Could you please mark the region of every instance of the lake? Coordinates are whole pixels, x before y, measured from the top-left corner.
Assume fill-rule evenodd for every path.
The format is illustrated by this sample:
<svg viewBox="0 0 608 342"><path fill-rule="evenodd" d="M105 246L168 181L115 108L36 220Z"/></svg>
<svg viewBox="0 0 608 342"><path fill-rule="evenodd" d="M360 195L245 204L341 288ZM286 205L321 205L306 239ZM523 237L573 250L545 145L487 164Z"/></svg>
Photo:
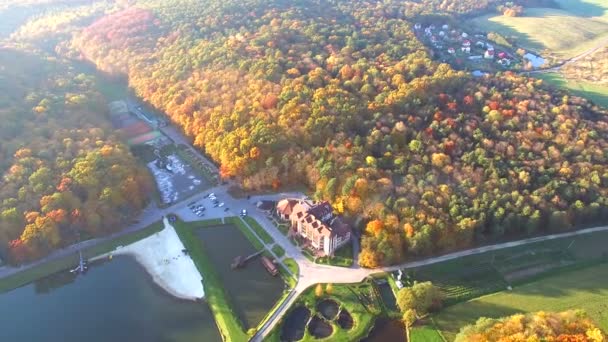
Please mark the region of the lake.
<svg viewBox="0 0 608 342"><path fill-rule="evenodd" d="M223 284L235 312L245 326L245 330L256 327L278 300L286 286L280 276L271 276L262 265L259 258L255 258L247 263L245 267L235 270L231 269L231 264L238 255L247 256L257 251L237 227L231 224L223 225L197 229L197 234L200 239L205 251L211 260Z"/></svg>
<svg viewBox="0 0 608 342"><path fill-rule="evenodd" d="M52 342L132 341L161 342L202 341L209 342L222 341L208 306L202 302L198 303L178 300L165 293L154 284L142 267L129 257L116 257L111 261L94 263L86 275L77 277L68 272L63 272L0 295L0 334L2 341L21 342L39 341Z"/></svg>

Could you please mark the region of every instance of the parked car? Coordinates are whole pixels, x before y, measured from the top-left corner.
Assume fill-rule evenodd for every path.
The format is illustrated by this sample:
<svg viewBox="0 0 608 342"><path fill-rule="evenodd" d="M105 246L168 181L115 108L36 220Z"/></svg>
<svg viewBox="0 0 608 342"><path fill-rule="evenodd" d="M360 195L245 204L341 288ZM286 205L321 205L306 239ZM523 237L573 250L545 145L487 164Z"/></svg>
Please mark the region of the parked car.
<svg viewBox="0 0 608 342"><path fill-rule="evenodd" d="M240 216L247 216L247 210L245 209L243 209L240 214Z"/></svg>
<svg viewBox="0 0 608 342"><path fill-rule="evenodd" d="M196 215L199 217L203 217L204 215L204 213L200 212Z"/></svg>
<svg viewBox="0 0 608 342"><path fill-rule="evenodd" d="M229 209L227 206L224 210L224 212L227 212Z"/></svg>
<svg viewBox="0 0 608 342"><path fill-rule="evenodd" d="M224 206L224 202L221 203L220 202L218 206L220 207Z"/></svg>

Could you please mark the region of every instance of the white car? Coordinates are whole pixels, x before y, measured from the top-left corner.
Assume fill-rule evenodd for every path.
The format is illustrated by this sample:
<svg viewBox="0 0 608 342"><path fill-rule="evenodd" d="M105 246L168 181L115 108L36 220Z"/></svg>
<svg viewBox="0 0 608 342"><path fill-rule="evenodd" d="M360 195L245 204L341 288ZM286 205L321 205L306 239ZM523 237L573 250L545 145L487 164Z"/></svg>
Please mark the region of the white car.
<svg viewBox="0 0 608 342"><path fill-rule="evenodd" d="M220 207L224 206L224 202L220 202L222 203L219 203L218 207Z"/></svg>

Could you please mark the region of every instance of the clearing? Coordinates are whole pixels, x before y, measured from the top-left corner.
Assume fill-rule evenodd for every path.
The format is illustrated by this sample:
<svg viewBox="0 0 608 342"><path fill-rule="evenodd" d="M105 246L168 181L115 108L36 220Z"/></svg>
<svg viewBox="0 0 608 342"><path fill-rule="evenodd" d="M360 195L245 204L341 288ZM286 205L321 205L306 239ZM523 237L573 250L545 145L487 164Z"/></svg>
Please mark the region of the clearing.
<svg viewBox="0 0 608 342"><path fill-rule="evenodd" d="M593 47L608 37L608 4L600 0L583 0L573 1L563 1L563 9L541 8L526 8L522 17L510 17L492 14L474 18L472 23L484 31L491 32L496 32L510 39L514 39L519 46L539 53L544 50L548 50L560 58L566 59L571 58ZM598 16L588 16L590 7L596 8L596 14L603 14ZM569 2L583 3L584 5L565 4Z"/></svg>
<svg viewBox="0 0 608 342"><path fill-rule="evenodd" d="M560 311L577 308L585 310L604 332L608 329L608 289L605 285L608 281L608 263L600 265L557 275L519 287L511 291L505 291L492 295L485 296L465 303L461 303L445 309L435 317L436 324L448 340L453 340L461 327L473 323L480 317L496 318L522 312L531 312L543 310L550 311Z"/></svg>
<svg viewBox="0 0 608 342"><path fill-rule="evenodd" d="M585 81L572 80L564 78L560 73L540 73L533 76L543 80L549 84L569 90L574 94L588 99L601 106L608 107L608 86L605 85L595 84Z"/></svg>

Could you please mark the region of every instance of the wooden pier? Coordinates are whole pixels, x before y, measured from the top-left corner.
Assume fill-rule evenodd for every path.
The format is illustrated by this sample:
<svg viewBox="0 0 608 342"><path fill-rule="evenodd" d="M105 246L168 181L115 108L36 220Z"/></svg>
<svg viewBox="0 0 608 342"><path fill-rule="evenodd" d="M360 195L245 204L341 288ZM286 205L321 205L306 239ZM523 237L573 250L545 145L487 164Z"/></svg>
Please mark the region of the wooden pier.
<svg viewBox="0 0 608 342"><path fill-rule="evenodd" d="M262 254L264 250L262 250L245 257L241 256L237 256L233 261L230 268L235 269L240 268L245 266L246 263L250 260Z"/></svg>

